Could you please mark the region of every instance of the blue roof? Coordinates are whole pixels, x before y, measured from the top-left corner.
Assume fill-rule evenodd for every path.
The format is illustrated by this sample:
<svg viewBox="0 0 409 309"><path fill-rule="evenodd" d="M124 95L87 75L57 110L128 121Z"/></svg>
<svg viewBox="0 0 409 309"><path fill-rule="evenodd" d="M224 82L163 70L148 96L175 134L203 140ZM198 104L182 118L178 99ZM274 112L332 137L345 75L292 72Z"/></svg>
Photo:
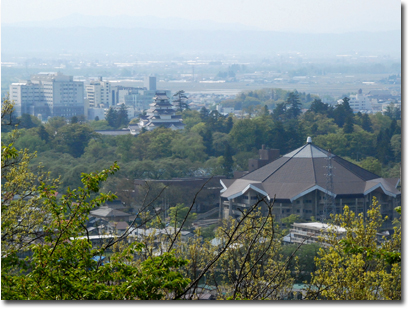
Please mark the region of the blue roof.
<svg viewBox="0 0 409 309"><path fill-rule="evenodd" d="M97 261L95 262L102 261L105 259L105 256L95 256L91 258L93 259L91 260Z"/></svg>

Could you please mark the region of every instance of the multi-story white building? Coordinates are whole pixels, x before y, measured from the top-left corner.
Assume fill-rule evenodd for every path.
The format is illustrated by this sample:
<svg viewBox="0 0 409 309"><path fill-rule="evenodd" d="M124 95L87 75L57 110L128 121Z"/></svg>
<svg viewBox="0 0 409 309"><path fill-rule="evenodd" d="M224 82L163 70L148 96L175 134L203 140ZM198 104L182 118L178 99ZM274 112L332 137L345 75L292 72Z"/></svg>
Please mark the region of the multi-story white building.
<svg viewBox="0 0 409 309"><path fill-rule="evenodd" d="M36 106L40 107L42 102L43 95L38 84L34 84L30 81L22 81L18 83L14 83L10 86L10 90L9 92L10 96L10 100L15 103L14 108L15 113L19 118L23 114L33 114L31 111L32 107Z"/></svg>
<svg viewBox="0 0 409 309"><path fill-rule="evenodd" d="M372 111L372 102L370 98L362 93L362 89L358 89L358 94L354 95L350 95L349 100L350 98L349 104L351 108L354 112L358 112L371 113ZM338 104L342 104L343 100L342 99L338 100Z"/></svg>
<svg viewBox="0 0 409 309"><path fill-rule="evenodd" d="M321 238L323 241L323 245L325 246L329 245L325 241L325 239L331 239L331 234L336 233L338 238L342 238L346 233L346 229L342 227L333 225L329 225L324 223L318 222L310 222L308 223L293 223L290 233L283 238L284 242L301 244L299 243L307 244L321 242Z"/></svg>
<svg viewBox="0 0 409 309"><path fill-rule="evenodd" d="M73 81L73 77L64 75L60 73L40 73L31 77L31 80L18 83L12 83L10 87L10 99L15 101L16 113L19 117L22 113L26 113L37 116L41 115L41 118L46 119L46 117L60 116L68 118L78 115L84 115L84 87L83 82Z"/></svg>
<svg viewBox="0 0 409 309"><path fill-rule="evenodd" d="M113 99L113 105L121 104L125 104L127 106L131 106L137 111L141 112L146 109L149 109L151 103L156 94L157 87L156 86L156 77L150 76L145 78L145 87L137 87L131 86L117 85L112 87ZM165 91L167 96L171 97L171 90L162 90Z"/></svg>
<svg viewBox="0 0 409 309"><path fill-rule="evenodd" d="M93 81L85 87L86 95L87 98L91 107L109 107L113 105L113 97L111 89L111 84L107 81L103 81L101 76L98 81Z"/></svg>

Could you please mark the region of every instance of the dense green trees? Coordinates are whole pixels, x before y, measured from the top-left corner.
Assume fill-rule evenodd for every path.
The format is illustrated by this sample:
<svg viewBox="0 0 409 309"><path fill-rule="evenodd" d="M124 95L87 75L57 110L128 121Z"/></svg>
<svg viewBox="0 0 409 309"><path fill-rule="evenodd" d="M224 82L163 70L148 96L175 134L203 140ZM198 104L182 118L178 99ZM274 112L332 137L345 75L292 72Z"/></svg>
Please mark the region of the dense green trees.
<svg viewBox="0 0 409 309"><path fill-rule="evenodd" d="M119 173L117 163L96 173L82 173L79 189L66 191L62 197L56 197L58 181L54 181L46 174L30 170L29 161L34 159L27 150L18 150L14 148L18 132L14 131L6 135L6 144L2 139L2 299L86 299L90 300L103 299L169 299L190 298L197 290L199 282L215 285L219 299L279 300L287 298L296 278L309 279L308 273L312 271L311 284L305 295L305 299L362 299L401 299L401 237L400 224L396 224L392 238L378 244L377 235L383 221L379 206L375 201L366 218L361 214L357 217L345 206L344 214L335 216L334 222L347 230L345 238L340 240L335 233L322 240L330 246L304 246L297 252L288 252L289 247L281 249L281 235L272 214L273 201L260 200L246 211L240 219L225 221L215 230L215 242L201 241L200 233L188 241L182 241L178 230L160 236L148 235L139 242L125 233L111 238L99 245L92 245L85 224L91 210L116 196L110 193L100 194L100 187L110 174ZM133 145L141 135L145 142L155 144L154 149L164 147L174 140L183 137L183 133L164 129L144 133L136 138L124 136L120 143L116 138L90 140L82 155L77 160L67 153L62 154L53 149L44 151L48 157L60 161L59 167L64 168L64 160L82 161L90 157L104 167L100 157L118 155L112 148L121 153L131 152ZM169 212L170 219L174 218L176 224L188 223L194 204L194 199L189 208L179 204ZM156 217L161 225L161 218L149 199L137 216L153 224ZM61 133L80 130L80 123L59 126L53 139ZM399 135L398 124L391 123L390 127L384 131L388 134ZM147 166L146 171L161 174L165 167ZM269 208L267 216L261 216L258 205L262 202ZM149 160L131 160L129 164L149 164ZM35 135L40 131L34 128L19 131ZM175 170L177 158L165 157ZM83 171L90 166L76 164L75 168ZM2 111L2 118L9 111L6 105ZM109 254L109 262L101 259ZM182 159L180 167L187 168ZM315 269L311 262L315 255ZM130 225L139 227L134 220ZM340 128L337 134L344 134Z"/></svg>
<svg viewBox="0 0 409 309"><path fill-rule="evenodd" d="M76 123L64 126L55 134L53 141L55 144L54 148L58 151L71 154L74 158L80 157L84 152L84 150L91 138L96 137L96 134L87 126Z"/></svg>
<svg viewBox="0 0 409 309"><path fill-rule="evenodd" d="M226 117L217 112L203 108L199 111L185 109L181 112L185 125L184 131L174 131L162 128L149 132L143 132L137 136L123 136L111 137L92 134L92 130L115 128L118 124L113 121L111 127L107 120L92 121L88 123L68 123L63 117L50 118L46 124L28 129L19 127L20 138L15 144L18 149L26 148L38 152L38 157L31 161L36 164L42 162L54 177L62 176L61 181L63 188L67 188L70 180L78 184L79 170L76 166L85 167L85 172L90 172L96 167L117 160L122 164L121 176L126 177L158 178L167 177L207 176L247 169L247 159L258 157L258 151L264 143L266 147L279 149L282 155L304 144L308 136L312 137L315 144L334 153L354 160L362 166L368 166L382 176L399 177L401 157L401 121L379 113L373 115L361 114L352 115L347 98L334 108L324 103L318 98L294 91L290 92L278 89L270 90L265 89L239 94L235 100L245 103L246 98L253 98L268 103L256 111L253 118L241 119L230 116ZM226 145L228 145L232 159L228 164L229 168L225 170L224 159ZM300 114L301 104L305 104L309 99L311 104L307 112ZM374 161L370 164L365 161L368 156L380 161L381 167ZM8 140L7 126L1 135L4 140ZM265 106L276 106L271 113L267 113ZM110 109L107 116L116 113L114 109ZM185 166L181 166L178 162L184 162Z"/></svg>
<svg viewBox="0 0 409 309"><path fill-rule="evenodd" d="M37 117L27 114L22 114L22 116L18 118L19 128L23 128L28 129L39 126L41 123L41 122Z"/></svg>
<svg viewBox="0 0 409 309"><path fill-rule="evenodd" d="M194 221L196 220L197 214L189 211L189 207L185 206L183 205L185 204L177 204L173 207L169 208L170 225L178 228L181 227L181 226L183 222L185 226L189 228L193 222Z"/></svg>
<svg viewBox="0 0 409 309"><path fill-rule="evenodd" d="M125 177L147 178L200 176L226 173L223 166L226 145L229 145L233 164L229 163L229 171L246 170L248 158L258 158L258 151L264 143L269 148L279 149L282 155L304 144L307 136L311 136L315 144L325 149L330 149L335 154L353 159L359 164L366 166L365 159L370 156L376 159L383 165L370 168L382 176L399 177L399 164L401 160L401 122L380 114L356 116L348 119L345 128L339 127L324 110L321 114L310 110L294 119L274 120L274 114L265 114L249 119L235 119L206 111L199 112L187 110L183 111L184 121L188 124L184 131L173 131L169 129L161 128L134 136L105 136L94 134L92 129L97 122L110 128L105 120L94 121L90 124L82 123L69 124L62 118L51 118L46 124L30 129L19 129L20 138L15 144L18 149L26 148L38 152L37 157L32 161L36 166L41 161L54 177L62 176L61 181L63 188L69 187L71 181L77 184L81 172L75 166L85 167L84 172L90 172L105 164L118 160L122 165L121 175ZM3 132L2 139L7 142L9 133Z"/></svg>
<svg viewBox="0 0 409 309"><path fill-rule="evenodd" d="M128 113L125 105L123 104L122 104L119 110L113 109L115 108L110 107L106 115L105 119L112 128L118 128L127 126L129 123Z"/></svg>
<svg viewBox="0 0 409 309"><path fill-rule="evenodd" d="M347 118L350 116L353 116L353 112L349 105L349 101L350 99L344 96L342 104L337 104L333 112L334 121L339 127L343 127Z"/></svg>

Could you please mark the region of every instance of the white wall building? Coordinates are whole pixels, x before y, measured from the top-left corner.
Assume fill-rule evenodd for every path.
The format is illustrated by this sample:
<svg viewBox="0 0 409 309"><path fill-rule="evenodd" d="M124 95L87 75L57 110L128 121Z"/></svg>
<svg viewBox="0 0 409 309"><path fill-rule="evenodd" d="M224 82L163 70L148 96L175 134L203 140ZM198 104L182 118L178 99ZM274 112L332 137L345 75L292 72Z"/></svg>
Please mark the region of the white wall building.
<svg viewBox="0 0 409 309"><path fill-rule="evenodd" d="M111 84L107 81L102 81L102 77L100 77L98 81L93 81L88 85L85 87L86 95L87 98L91 107L102 107L101 105L105 106L103 107L108 107L113 105L111 88Z"/></svg>
<svg viewBox="0 0 409 309"><path fill-rule="evenodd" d="M10 86L10 99L15 101L16 107L16 113L19 117L22 113L26 113L37 116L41 115L44 120L48 117L60 116L68 118L78 115L84 115L84 87L83 82L73 81L73 77L64 75L60 73L40 73L31 77L31 80L19 83L12 83Z"/></svg>
<svg viewBox="0 0 409 309"><path fill-rule="evenodd" d="M130 120L136 117L138 114L133 107L127 106L125 106L128 115L128 119ZM120 105L116 106L115 106L108 108L102 109L104 110L104 114L103 118L100 117L100 119L104 119L109 111L110 108L111 108L117 111L118 112L120 111L121 107ZM89 120L93 120L95 119L91 119Z"/></svg>
<svg viewBox="0 0 409 309"><path fill-rule="evenodd" d="M354 112L358 112L371 113L372 111L372 102L370 98L362 93L362 89L359 89L358 93L355 95L350 95L349 100L350 98L349 104L352 109ZM337 101L338 104L342 104L343 99L341 99Z"/></svg>
<svg viewBox="0 0 409 309"><path fill-rule="evenodd" d="M12 83L9 92L10 96L10 100L15 103L14 110L17 116L19 117L23 114L30 114L30 106L41 106L43 94L40 91L40 87L38 84L34 84L30 81L23 81L18 83Z"/></svg>

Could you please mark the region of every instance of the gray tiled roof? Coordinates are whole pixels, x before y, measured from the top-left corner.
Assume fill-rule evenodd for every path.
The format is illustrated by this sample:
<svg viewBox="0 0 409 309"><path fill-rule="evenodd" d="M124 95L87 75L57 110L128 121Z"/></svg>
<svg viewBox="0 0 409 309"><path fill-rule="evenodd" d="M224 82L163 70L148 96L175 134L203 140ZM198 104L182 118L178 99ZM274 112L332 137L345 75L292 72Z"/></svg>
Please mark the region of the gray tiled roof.
<svg viewBox="0 0 409 309"><path fill-rule="evenodd" d="M128 130L95 130L95 132L104 135L111 135L115 136L120 135L125 135L130 134L130 131Z"/></svg>
<svg viewBox="0 0 409 309"><path fill-rule="evenodd" d="M238 179L220 180L227 189L222 190L221 196L227 198L233 198L241 195L250 186L258 192L266 194L271 198L276 194L276 199L293 200L316 189L326 192L327 182L327 175L328 155L332 157L333 175L333 195L363 195L379 187L384 190L386 194L394 196L401 194L395 187L399 179L385 179L343 159L320 148L310 143L308 143L303 146L260 168L249 173Z"/></svg>
<svg viewBox="0 0 409 309"><path fill-rule="evenodd" d="M103 217L120 217L131 216L130 214L123 212L119 210L114 209L107 207L101 207L98 209L94 210L90 212L91 215Z"/></svg>

